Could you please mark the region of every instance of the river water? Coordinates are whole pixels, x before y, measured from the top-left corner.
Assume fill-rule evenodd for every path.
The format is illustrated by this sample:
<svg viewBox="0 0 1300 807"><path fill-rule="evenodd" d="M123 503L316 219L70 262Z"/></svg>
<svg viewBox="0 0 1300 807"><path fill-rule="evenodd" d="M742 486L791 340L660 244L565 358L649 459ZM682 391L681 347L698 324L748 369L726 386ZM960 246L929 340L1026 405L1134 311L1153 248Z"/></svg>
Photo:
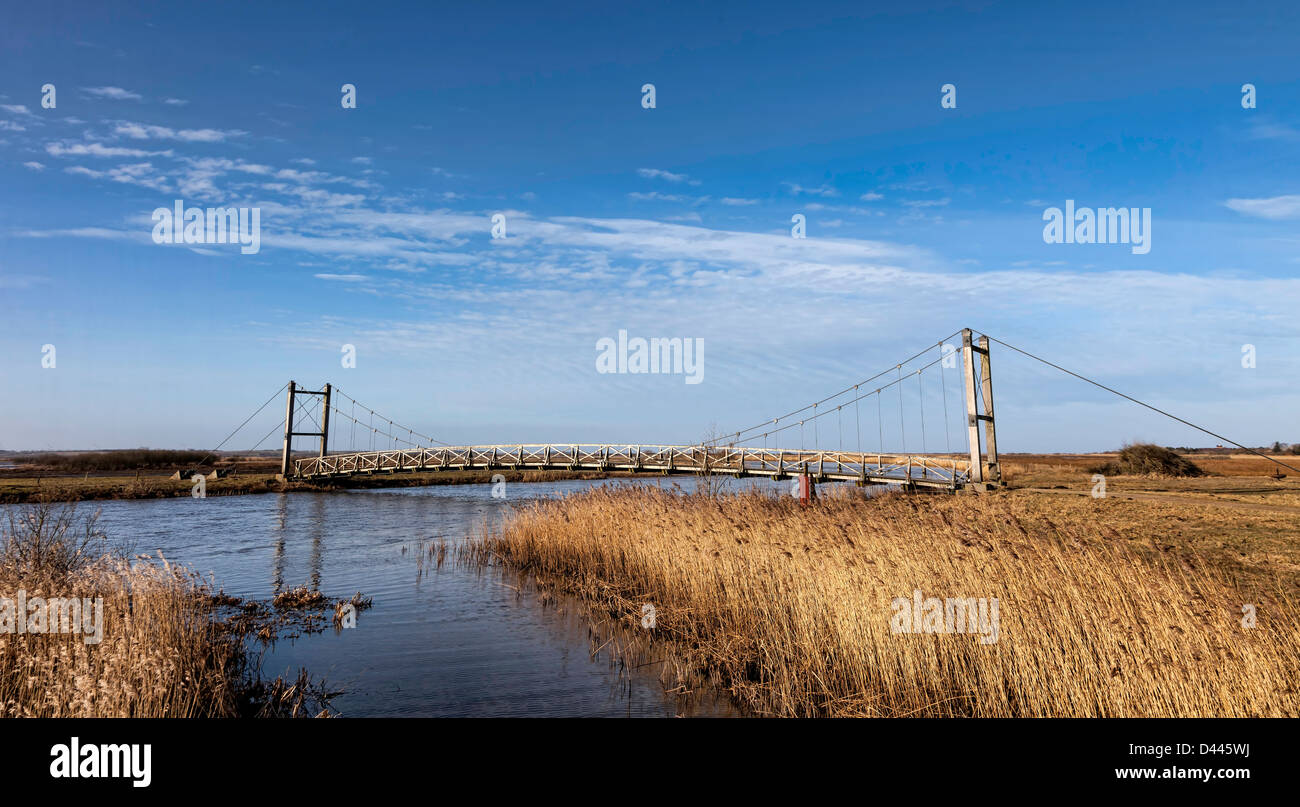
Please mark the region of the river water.
<svg viewBox="0 0 1300 807"><path fill-rule="evenodd" d="M373 608L359 612L355 628L281 639L263 654L262 676L295 678L300 667L342 694L331 703L344 716L625 716L734 715L725 697L707 695L686 704L667 694L653 672L620 670L606 652L595 655L577 605L545 606L494 572L480 573L448 561L439 569L417 563L421 542L445 538L453 546L498 523L512 503L584 489L599 482L567 481L548 483L510 483L506 500L491 497L491 484L82 503L78 510L100 509L100 526L114 539L139 553L160 551L169 561L189 566L235 596L267 600L280 590L308 583L332 599L345 599L358 591L373 599ZM693 486L694 477L615 483ZM779 492L789 484L746 480L742 484Z"/></svg>

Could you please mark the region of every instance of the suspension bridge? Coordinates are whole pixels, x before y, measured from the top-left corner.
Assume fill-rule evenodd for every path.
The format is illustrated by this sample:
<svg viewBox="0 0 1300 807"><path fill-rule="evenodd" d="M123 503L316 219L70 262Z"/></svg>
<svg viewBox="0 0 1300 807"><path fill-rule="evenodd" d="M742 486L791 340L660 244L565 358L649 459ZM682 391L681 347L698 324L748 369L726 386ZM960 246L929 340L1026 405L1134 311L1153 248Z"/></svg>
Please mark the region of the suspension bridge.
<svg viewBox="0 0 1300 807"><path fill-rule="evenodd" d="M279 477L298 480L327 480L363 475L479 470L558 470L670 475L716 475L786 480L801 477L809 491L819 482L848 482L860 485L894 485L909 489L986 489L999 483L989 341L968 329L956 333L866 379L799 408L734 432L693 444L566 443L451 445L408 427L364 405L331 383L309 390L290 380L216 448L214 454L284 391L286 417L259 442L255 449L277 432L283 434ZM942 399L944 451L928 452L925 404L936 390L926 390L926 379L935 378ZM906 421L919 422L922 451L906 451ZM899 415L897 437L889 425L891 446L886 444L884 402L895 405ZM953 450L950 415L964 411L963 445ZM863 446L862 414L865 407L878 438L874 451ZM295 438L317 440L315 456L294 455ZM834 450L824 446L833 419L839 436ZM852 447L844 446L844 419L852 416ZM789 444L797 428L798 447ZM960 346L947 341L961 335Z"/></svg>
<svg viewBox="0 0 1300 807"><path fill-rule="evenodd" d="M326 480L365 475L482 470L546 470L705 475L799 480L805 496L820 482L846 482L861 485L894 485L905 489L988 490L1001 484L994 410L990 344L994 343L1252 453L1259 452L993 337L964 328L870 377L796 409L733 432L692 444L566 443L451 445L401 424L371 409L329 383L314 391L288 381L219 445L213 455L283 392L287 392L285 416L255 447L282 430L280 479ZM315 456L294 456L294 438L318 439ZM863 407L867 408L868 434L875 425L876 451L863 446ZM936 417L943 423L943 451L928 451L934 437ZM907 451L909 417L914 445L919 424L921 452ZM898 413L897 428L885 412L885 402ZM845 418L850 418L849 449L845 449ZM953 424L963 445L953 446ZM329 450L345 441L349 450ZM835 448L824 447L833 433ZM791 445L797 428L798 448ZM932 413L927 420L927 399Z"/></svg>

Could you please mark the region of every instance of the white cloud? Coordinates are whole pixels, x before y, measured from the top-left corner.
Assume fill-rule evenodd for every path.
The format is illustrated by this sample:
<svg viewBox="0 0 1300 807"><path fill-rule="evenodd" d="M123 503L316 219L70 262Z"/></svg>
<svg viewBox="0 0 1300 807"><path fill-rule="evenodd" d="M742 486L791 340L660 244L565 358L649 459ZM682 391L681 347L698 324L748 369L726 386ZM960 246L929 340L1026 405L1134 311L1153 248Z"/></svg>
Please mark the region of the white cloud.
<svg viewBox="0 0 1300 807"><path fill-rule="evenodd" d="M0 131L13 131L17 132L26 131L26 127L11 121L5 120L0 120Z"/></svg>
<svg viewBox="0 0 1300 807"><path fill-rule="evenodd" d="M947 206L950 202L950 198L941 198L943 199L921 200L905 200L902 204L909 207L915 208L938 207Z"/></svg>
<svg viewBox="0 0 1300 807"><path fill-rule="evenodd" d="M859 197L861 201L876 201L884 198L882 194L875 192L868 192L863 194Z"/></svg>
<svg viewBox="0 0 1300 807"><path fill-rule="evenodd" d="M317 273L312 276L318 279L333 281L348 282L360 282L366 280L366 276L358 274L343 274Z"/></svg>
<svg viewBox="0 0 1300 807"><path fill-rule="evenodd" d="M35 171L42 171L45 167L42 163L34 161L23 162L23 166Z"/></svg>
<svg viewBox="0 0 1300 807"><path fill-rule="evenodd" d="M71 166L64 169L66 173L85 176L96 179L107 179L119 183L136 185L159 191L167 191L169 187L166 177L158 174L151 163L141 163L117 166L106 170L98 170L87 168L83 166Z"/></svg>
<svg viewBox="0 0 1300 807"><path fill-rule="evenodd" d="M123 157L169 156L171 151L148 151L124 147L106 146L96 142L88 143L79 143L58 142L46 144L46 151L52 156L60 157L67 156Z"/></svg>
<svg viewBox="0 0 1300 807"><path fill-rule="evenodd" d="M1300 218L1300 195L1283 195L1274 197L1262 198L1235 198L1227 200L1224 204L1229 208L1243 214L1271 220L1278 220Z"/></svg>
<svg viewBox="0 0 1300 807"><path fill-rule="evenodd" d="M142 100L142 96L137 93L129 91L119 87L111 86L105 86L101 87L85 87L81 89L91 95L97 97L115 100Z"/></svg>
<svg viewBox="0 0 1300 807"><path fill-rule="evenodd" d="M119 121L114 130L115 134L127 136L132 139L164 139L207 143L222 142L228 138L241 136L247 133L239 130L193 129L177 130L161 126Z"/></svg>
<svg viewBox="0 0 1300 807"><path fill-rule="evenodd" d="M677 202L688 201L688 197L672 194L665 194L655 191L650 192L631 192L626 195L633 200L648 201L668 201Z"/></svg>
<svg viewBox="0 0 1300 807"><path fill-rule="evenodd" d="M188 100L181 99L177 98L169 98L164 98L163 103L168 105L179 106L185 105L189 103Z"/></svg>
<svg viewBox="0 0 1300 807"><path fill-rule="evenodd" d="M33 116L33 113L24 105L20 104L16 105L0 104L0 108L13 114Z"/></svg>
<svg viewBox="0 0 1300 807"><path fill-rule="evenodd" d="M719 200L723 205L732 206L747 206L756 205L759 203L759 199L729 197L724 197Z"/></svg>
<svg viewBox="0 0 1300 807"><path fill-rule="evenodd" d="M824 184L815 188L806 187L796 183L787 182L782 184L789 189L792 195L808 195L824 197L834 197L839 195L839 191L827 184Z"/></svg>
<svg viewBox="0 0 1300 807"><path fill-rule="evenodd" d="M1250 139L1259 140L1285 140L1289 141L1300 139L1300 131L1291 126L1268 119L1259 119L1252 123L1247 134Z"/></svg>
<svg viewBox="0 0 1300 807"><path fill-rule="evenodd" d="M651 168L640 168L637 172L641 177L652 179L662 179L672 183L687 183L694 186L701 185L700 181L692 179L687 174L675 173L664 170Z"/></svg>

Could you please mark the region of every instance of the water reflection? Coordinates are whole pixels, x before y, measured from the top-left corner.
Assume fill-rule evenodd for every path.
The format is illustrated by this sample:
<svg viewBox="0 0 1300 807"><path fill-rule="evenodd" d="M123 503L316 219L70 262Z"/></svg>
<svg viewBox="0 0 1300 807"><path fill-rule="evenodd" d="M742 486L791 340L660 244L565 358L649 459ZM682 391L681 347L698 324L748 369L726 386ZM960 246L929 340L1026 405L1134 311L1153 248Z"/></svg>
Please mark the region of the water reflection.
<svg viewBox="0 0 1300 807"><path fill-rule="evenodd" d="M263 674L294 676L301 667L346 693L334 703L344 715L480 716L517 715L580 716L675 716L685 709L649 671L621 671L607 651L593 656L588 626L579 609L542 607L535 598L491 574L480 574L453 564L419 566L409 548L443 537L452 546L497 523L512 504L583 489L599 482L512 483L507 501L492 498L490 485L103 502L101 524L112 535L131 539L214 578L228 593L266 599L303 582L338 600L359 592L374 599L374 607L358 614L356 628L280 642L264 656ZM725 699L689 706L689 714L732 714ZM760 482L743 486L783 492L787 486ZM661 482L690 488L692 478Z"/></svg>

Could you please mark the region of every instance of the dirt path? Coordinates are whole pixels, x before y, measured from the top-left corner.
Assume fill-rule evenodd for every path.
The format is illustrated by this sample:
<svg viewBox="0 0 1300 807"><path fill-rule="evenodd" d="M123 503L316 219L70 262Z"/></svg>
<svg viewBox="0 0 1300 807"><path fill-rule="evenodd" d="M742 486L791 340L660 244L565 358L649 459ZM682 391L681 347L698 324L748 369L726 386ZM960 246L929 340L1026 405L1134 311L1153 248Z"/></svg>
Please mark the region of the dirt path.
<svg viewBox="0 0 1300 807"><path fill-rule="evenodd" d="M1106 493L1106 498L1121 498L1133 500L1145 500L1176 504L1196 504L1259 512L1269 512L1300 516L1300 506L1263 504L1205 497L1190 496L1185 494L1156 493L1137 491L1112 491ZM1015 488L1011 491L1025 491L1037 493L1090 496L1091 490L1054 489L1050 488Z"/></svg>

